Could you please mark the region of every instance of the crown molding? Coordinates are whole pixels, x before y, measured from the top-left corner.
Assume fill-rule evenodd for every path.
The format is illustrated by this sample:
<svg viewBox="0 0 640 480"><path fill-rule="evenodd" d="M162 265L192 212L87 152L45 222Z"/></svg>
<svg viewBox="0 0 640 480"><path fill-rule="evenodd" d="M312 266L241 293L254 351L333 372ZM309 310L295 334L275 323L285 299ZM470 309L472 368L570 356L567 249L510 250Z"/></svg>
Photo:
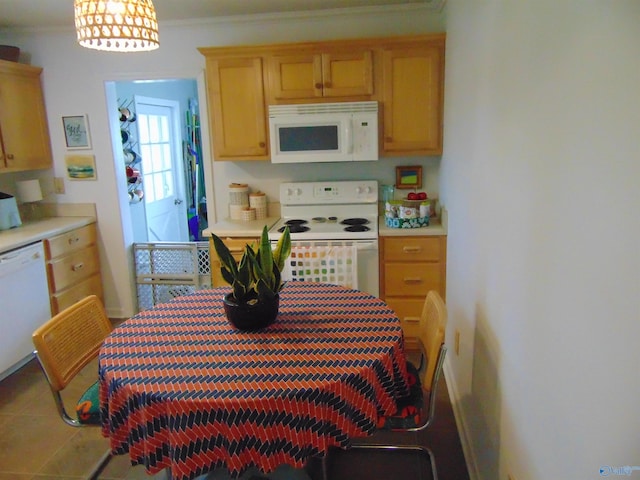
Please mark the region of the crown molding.
<svg viewBox="0 0 640 480"><path fill-rule="evenodd" d="M172 20L166 21L158 20L159 26L179 26L219 24L242 23L256 23L275 22L283 20L308 19L314 19L341 16L353 16L366 14L389 13L419 11L440 14L447 0L423 0L423 3L410 3L395 5L356 7L290 12L284 12L261 14L255 14L224 16L184 20Z"/></svg>

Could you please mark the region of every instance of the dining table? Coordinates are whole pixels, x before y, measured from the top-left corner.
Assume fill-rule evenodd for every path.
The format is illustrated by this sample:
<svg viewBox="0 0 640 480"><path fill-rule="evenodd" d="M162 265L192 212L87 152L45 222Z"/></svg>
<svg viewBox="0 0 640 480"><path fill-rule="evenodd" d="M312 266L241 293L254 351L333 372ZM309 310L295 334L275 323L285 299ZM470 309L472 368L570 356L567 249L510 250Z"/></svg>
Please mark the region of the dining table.
<svg viewBox="0 0 640 480"><path fill-rule="evenodd" d="M150 475L167 468L173 480L189 480L224 466L233 479L252 469L268 474L283 464L302 468L311 456L324 457L330 447L348 448L353 438L369 436L375 431L378 418L395 412L397 399L409 393L402 329L398 317L384 301L363 291L330 284L292 280L281 290L278 316L270 326L254 331L237 330L225 317L222 299L230 287L208 288L161 303L139 313L117 326L104 342L99 355L99 389L103 435L109 439L112 454L129 456L132 465L143 465Z"/></svg>

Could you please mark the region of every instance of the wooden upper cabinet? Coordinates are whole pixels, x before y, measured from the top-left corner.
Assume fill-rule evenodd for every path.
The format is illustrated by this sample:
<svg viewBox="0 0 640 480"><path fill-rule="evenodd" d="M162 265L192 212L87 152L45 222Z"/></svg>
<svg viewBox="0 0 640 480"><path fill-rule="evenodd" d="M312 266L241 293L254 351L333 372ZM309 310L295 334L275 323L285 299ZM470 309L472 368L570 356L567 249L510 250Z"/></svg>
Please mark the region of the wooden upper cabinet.
<svg viewBox="0 0 640 480"><path fill-rule="evenodd" d="M370 96L374 93L372 52L368 50L357 51L350 51L327 53L299 53L275 54L269 57L268 66L270 98L276 101L280 100L331 97L347 97Z"/></svg>
<svg viewBox="0 0 640 480"><path fill-rule="evenodd" d="M41 68L0 60L0 171L9 172L51 168L53 163L48 126L42 89L40 80Z"/></svg>
<svg viewBox="0 0 640 480"><path fill-rule="evenodd" d="M206 72L209 110L212 117L214 157L218 160L238 160L245 159L249 160L268 159L268 131L266 119L262 65L262 58L207 58Z"/></svg>
<svg viewBox="0 0 640 480"><path fill-rule="evenodd" d="M437 155L442 153L442 138L444 71L444 38L438 41L409 45L392 46L383 50L383 130L383 153L387 155Z"/></svg>
<svg viewBox="0 0 640 480"><path fill-rule="evenodd" d="M214 156L215 160L270 160L267 106L292 103L326 103L369 100L378 102L380 109L381 156L438 155L442 153L442 135L445 34L431 34L384 38L337 40L288 44L198 48L205 57L209 112Z"/></svg>

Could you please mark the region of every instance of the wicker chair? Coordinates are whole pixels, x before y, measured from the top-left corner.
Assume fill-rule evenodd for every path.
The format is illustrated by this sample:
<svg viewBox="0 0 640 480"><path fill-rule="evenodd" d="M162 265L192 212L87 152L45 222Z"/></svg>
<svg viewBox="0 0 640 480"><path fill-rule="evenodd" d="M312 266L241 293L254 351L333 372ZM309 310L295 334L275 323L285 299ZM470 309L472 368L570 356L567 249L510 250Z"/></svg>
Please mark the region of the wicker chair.
<svg viewBox="0 0 640 480"><path fill-rule="evenodd" d="M79 400L73 417L67 413L61 393L84 367L97 357L102 343L112 330L111 323L100 300L94 294L61 311L33 333L32 338L36 349L34 352L51 388L58 412L65 423L73 427L100 426L100 409L98 397L98 382L92 385ZM109 451L103 455L90 474L90 479L96 479L112 456Z"/></svg>
<svg viewBox="0 0 640 480"><path fill-rule="evenodd" d="M442 371L446 350L444 343L447 318L447 311L444 301L436 291L429 291L426 297L420 320L420 331L418 339L421 352L421 361L419 367L414 366L411 362L407 360L407 368L410 376L411 390L409 396L399 400L397 412L390 416L379 418L378 429L403 432L418 432L427 428L434 420L437 387ZM363 450L404 451L415 451L427 457L431 470L431 478L437 479L437 472L433 455L429 448L417 445L354 444L351 449Z"/></svg>

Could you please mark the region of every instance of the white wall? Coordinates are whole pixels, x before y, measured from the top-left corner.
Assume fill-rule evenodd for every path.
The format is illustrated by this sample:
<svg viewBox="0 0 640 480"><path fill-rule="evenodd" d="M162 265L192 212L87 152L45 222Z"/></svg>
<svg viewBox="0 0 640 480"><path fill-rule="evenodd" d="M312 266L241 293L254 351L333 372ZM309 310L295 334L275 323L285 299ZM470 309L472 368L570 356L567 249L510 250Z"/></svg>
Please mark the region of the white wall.
<svg viewBox="0 0 640 480"><path fill-rule="evenodd" d="M60 116L81 113L88 114L94 153L96 157L98 179L94 182L66 182L66 194L56 196L59 203L96 203L106 306L111 317L127 317L134 313L135 306L130 248L133 238L128 205L118 209L120 198L126 198L126 182L122 158L114 158L114 151L121 151L117 114L107 110L107 99L115 101L117 95L113 86L105 89L106 82L142 79L199 78L204 68L204 57L197 51L197 47L270 43L360 37L388 36L443 31L443 16L424 9L394 9L383 12L359 10L351 14L340 14L278 18L266 16L243 21L235 19L168 24L159 19L161 47L156 51L136 54L107 53L88 50L77 45L70 11L69 30L0 31L0 43L19 46L31 63L43 67L44 90L55 164L53 174L64 178L64 156L66 152L61 129ZM227 183L243 181L266 192L272 201L277 200L278 185L284 180L298 180L372 178L388 183L395 182L395 165L403 164L403 159L389 159L363 171L361 166L303 165L292 167L273 166L267 162L217 162L213 172L217 217L226 215ZM412 164L423 165L429 194L436 192L440 158L409 159ZM4 181L10 182L12 178L7 175ZM201 97L202 111L206 104Z"/></svg>
<svg viewBox="0 0 640 480"><path fill-rule="evenodd" d="M441 169L441 196L449 209L447 302L450 314L448 337L450 344L455 330L461 331L462 347L459 357L450 349L447 372L479 479L506 480L509 471L517 479L596 479L601 466L640 465L640 246L640 189L640 1L628 0L599 2L574 0L449 0L447 4L447 61L445 97L445 149Z"/></svg>

